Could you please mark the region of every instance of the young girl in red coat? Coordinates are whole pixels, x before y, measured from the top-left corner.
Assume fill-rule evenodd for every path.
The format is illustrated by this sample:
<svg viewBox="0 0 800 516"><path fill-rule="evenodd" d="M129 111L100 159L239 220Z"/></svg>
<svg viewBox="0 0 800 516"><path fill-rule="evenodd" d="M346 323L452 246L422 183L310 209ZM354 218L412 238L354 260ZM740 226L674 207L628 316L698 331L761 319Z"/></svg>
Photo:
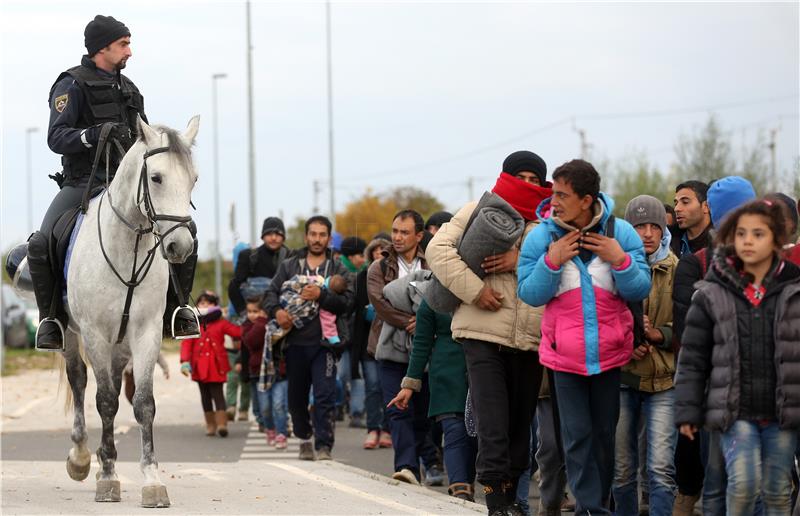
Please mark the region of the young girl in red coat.
<svg viewBox="0 0 800 516"><path fill-rule="evenodd" d="M217 294L205 290L197 299L196 306L200 312L201 334L200 338L183 340L181 347L181 373L185 376L191 375L192 380L198 382L206 425L206 435L213 436L217 431L222 438L228 436L225 398L223 392L223 385L230 367L226 350L224 346L224 336L228 335L234 339L241 339L241 328L223 318Z"/></svg>

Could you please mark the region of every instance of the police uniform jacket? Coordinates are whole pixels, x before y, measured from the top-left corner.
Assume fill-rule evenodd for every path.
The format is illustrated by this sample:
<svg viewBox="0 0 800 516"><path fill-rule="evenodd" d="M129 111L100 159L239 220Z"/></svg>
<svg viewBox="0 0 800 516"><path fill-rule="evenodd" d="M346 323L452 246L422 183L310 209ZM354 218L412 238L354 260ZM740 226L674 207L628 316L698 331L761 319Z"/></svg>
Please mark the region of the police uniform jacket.
<svg viewBox="0 0 800 516"><path fill-rule="evenodd" d="M84 55L80 65L62 72L52 86L49 94L50 116L48 135L48 144L51 150L62 155L63 177L60 186L74 186L85 182L89 177L94 159L101 125L107 122L123 123L130 129L133 142L137 134L136 119L137 113L146 122L143 97L132 81L120 73L112 74L98 68L88 56ZM108 170L113 177L120 158L112 151L112 161ZM97 173L101 180L105 179L105 162L102 156Z"/></svg>

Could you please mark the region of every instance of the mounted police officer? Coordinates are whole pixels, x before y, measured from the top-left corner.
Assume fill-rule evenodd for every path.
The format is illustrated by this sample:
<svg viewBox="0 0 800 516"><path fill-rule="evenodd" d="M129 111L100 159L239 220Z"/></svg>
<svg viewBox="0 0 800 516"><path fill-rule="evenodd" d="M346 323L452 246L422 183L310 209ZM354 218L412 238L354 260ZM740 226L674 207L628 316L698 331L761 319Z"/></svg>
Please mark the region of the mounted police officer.
<svg viewBox="0 0 800 516"><path fill-rule="evenodd" d="M84 34L87 54L82 57L81 64L61 73L51 88L49 96L50 113L48 144L51 150L62 155L63 172L52 176L61 188L47 210L39 231L30 236L28 247L28 262L40 315L40 323L36 339L36 348L46 350L63 350L64 331L66 315L61 303L62 271L56 270L61 264L51 263L50 248L54 228L63 214L79 206L91 177L96 154L100 152L95 173L94 185L105 184L106 168L112 177L122 157L113 147L108 155L102 147L107 141L110 146L115 139L126 152L137 138L136 115L146 121L143 97L132 81L121 73L131 55L129 29L114 17L98 15L86 26ZM199 337L199 329L194 311L188 306L179 306L173 284L168 291L166 319L171 322L174 318L173 338ZM182 265L170 265L186 300L191 289L197 257L195 239L195 253ZM101 137L101 127L107 123L113 124L107 138ZM111 156L106 164L106 155Z"/></svg>

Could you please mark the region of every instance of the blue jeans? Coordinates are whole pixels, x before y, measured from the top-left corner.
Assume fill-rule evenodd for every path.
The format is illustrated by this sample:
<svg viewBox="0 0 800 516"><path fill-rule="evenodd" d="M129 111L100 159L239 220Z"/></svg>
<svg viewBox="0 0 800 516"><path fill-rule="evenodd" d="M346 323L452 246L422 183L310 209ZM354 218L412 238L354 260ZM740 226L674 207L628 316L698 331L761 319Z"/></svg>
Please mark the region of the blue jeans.
<svg viewBox="0 0 800 516"><path fill-rule="evenodd" d="M449 484L460 482L471 484L475 481L475 461L477 453L477 438L467 435L463 417L453 416L441 420L441 424L444 431L444 450L443 457L448 476Z"/></svg>
<svg viewBox="0 0 800 516"><path fill-rule="evenodd" d="M607 506L614 474L614 456L615 434L620 407L620 369L614 369L596 375L586 376L556 371L553 375L555 399L558 407L568 481L572 493L576 500L576 515L591 514L610 514Z"/></svg>
<svg viewBox="0 0 800 516"><path fill-rule="evenodd" d="M269 394L265 398L267 402L265 409L265 413L270 415L269 421L272 423L272 427L264 425L271 429L274 428L277 434L281 434L285 436L288 434L288 380L280 380L273 384L267 393L262 394Z"/></svg>
<svg viewBox="0 0 800 516"><path fill-rule="evenodd" d="M704 468L702 499L702 507L704 516L726 516L726 492L728 480L720 440L721 436L719 432L713 432L703 430L699 432L701 457Z"/></svg>
<svg viewBox="0 0 800 516"><path fill-rule="evenodd" d="M787 515L791 513L791 470L793 466L794 451L797 445L797 432L788 430L781 430L776 423L762 424L738 419L721 437L721 442L728 479L726 502L729 514L754 514L757 499L760 494L766 516Z"/></svg>
<svg viewBox="0 0 800 516"><path fill-rule="evenodd" d="M365 405L365 382L362 378L356 379L352 379L350 358L350 350L345 350L340 358L337 367L337 388L341 388L341 402L337 398L337 406L341 405L344 400L344 395L347 385L350 384L350 415L360 415L364 413Z"/></svg>
<svg viewBox="0 0 800 516"><path fill-rule="evenodd" d="M620 413L616 431L615 474L613 489L613 494L616 506L616 514L620 516L635 516L639 515L638 498L638 429L640 419L644 418L647 435L647 475L649 487L649 513L654 516L671 516L677 490L675 479L674 455L677 438L677 432L674 422L674 389L655 393L650 393L623 386L620 391Z"/></svg>
<svg viewBox="0 0 800 516"><path fill-rule="evenodd" d="M384 407L382 400L382 391L379 377L377 361L372 358L366 358L361 361L361 369L364 380L365 388L365 397L366 423L368 431L377 430L388 431L388 423L385 422Z"/></svg>
<svg viewBox="0 0 800 516"><path fill-rule="evenodd" d="M390 428L394 453L394 471L399 471L404 468L411 470L419 480L420 476L419 462L421 458L426 470L438 464L438 458L430 434L431 422L427 415L429 403L429 390L427 373L423 377L421 391L413 394L405 411L394 407L385 410L390 420ZM400 386L407 369L407 364L383 360L379 362L380 378L383 394L383 403L388 404L397 394L400 390Z"/></svg>
<svg viewBox="0 0 800 516"><path fill-rule="evenodd" d="M258 399L258 403L253 403L253 411L257 422L269 430L274 430L279 434L287 435L288 431L288 382L285 380L280 380L273 384L270 389L264 392L258 391L256 382L250 382L253 401Z"/></svg>

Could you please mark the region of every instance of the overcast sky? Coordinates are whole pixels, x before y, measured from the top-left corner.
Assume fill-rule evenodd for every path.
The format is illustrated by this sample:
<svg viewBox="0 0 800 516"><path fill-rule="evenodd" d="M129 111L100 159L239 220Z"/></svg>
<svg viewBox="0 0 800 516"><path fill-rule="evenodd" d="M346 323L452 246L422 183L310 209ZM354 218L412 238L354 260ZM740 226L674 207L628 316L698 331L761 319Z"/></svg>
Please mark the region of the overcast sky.
<svg viewBox="0 0 800 516"><path fill-rule="evenodd" d="M777 4L673 3L600 4L423 2L333 2L332 9L335 157L337 210L370 187L375 191L410 184L429 189L453 211L468 200L467 178L476 177L474 194L491 187L506 154L526 147L546 160L549 171L580 154L580 140L572 125L585 130L593 156L613 161L642 151L663 171L669 169L677 136L698 130L712 110L737 142L754 142L758 133L777 128L777 164L786 181L800 147L800 39L798 2ZM115 16L132 30L132 55L125 72L143 92L149 121L182 129L194 113L202 116L195 155L200 177L194 196L202 256L208 256L214 233L211 74L226 73L228 77L219 81L219 139L222 246L226 254L234 242L227 217L231 203L236 203L236 226L245 241L249 235L247 183L247 128L245 6L244 2L135 1L25 2L2 0L2 112L2 250L28 236L25 148L25 128L39 127L32 136L33 216L36 227L58 187L46 176L60 169L59 157L46 147L49 88L59 73L81 61L84 25L97 13ZM295 217L313 214L313 180L328 181L325 3L253 2L252 9L258 227L265 216L282 214L288 226ZM328 212L328 189L324 185L319 201L320 211Z"/></svg>

